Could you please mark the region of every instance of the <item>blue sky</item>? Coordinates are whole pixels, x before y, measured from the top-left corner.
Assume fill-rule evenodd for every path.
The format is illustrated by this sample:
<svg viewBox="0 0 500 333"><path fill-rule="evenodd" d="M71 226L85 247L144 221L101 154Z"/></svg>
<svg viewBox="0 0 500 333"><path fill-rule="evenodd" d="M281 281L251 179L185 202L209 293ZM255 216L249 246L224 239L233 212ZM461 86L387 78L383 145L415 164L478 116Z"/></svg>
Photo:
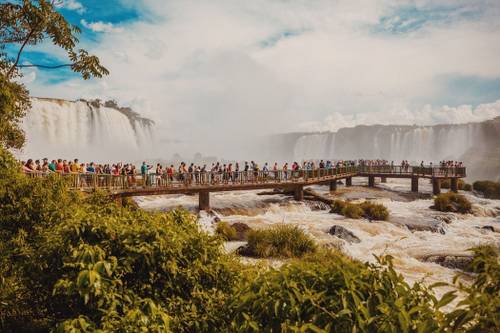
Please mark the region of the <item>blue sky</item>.
<svg viewBox="0 0 500 333"><path fill-rule="evenodd" d="M385 0L353 2L346 0L256 0L252 1L226 0L203 1L183 0L65 0L59 8L67 19L81 28L81 46L98 55L111 72L110 76L100 80L82 81L77 75L66 69L54 71L26 70L24 79L34 95L73 99L98 97L115 99L156 120L170 132L203 118L212 129L237 123L254 124L264 132L296 130L305 126L322 126L330 119L361 119L366 122L378 120L385 114L390 122L405 122L398 114L415 114L411 121L418 121L421 110L432 108L459 111L467 104L472 111L500 100L500 25L497 21L500 10L500 2L485 0L400 0ZM64 54L47 45L26 50L22 61L33 63L54 64L65 61ZM269 119L270 124L257 125L248 114ZM421 122L436 122L425 113ZM243 129L235 126L235 134Z"/></svg>

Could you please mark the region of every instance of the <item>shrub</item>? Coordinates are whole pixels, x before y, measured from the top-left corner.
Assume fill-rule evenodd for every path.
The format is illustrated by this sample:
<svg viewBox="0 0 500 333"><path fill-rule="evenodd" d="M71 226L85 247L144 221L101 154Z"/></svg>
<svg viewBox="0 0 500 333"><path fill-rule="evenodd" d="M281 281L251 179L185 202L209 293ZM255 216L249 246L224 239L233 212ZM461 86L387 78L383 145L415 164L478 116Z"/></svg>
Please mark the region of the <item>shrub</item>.
<svg viewBox="0 0 500 333"><path fill-rule="evenodd" d="M345 201L336 199L338 200L336 200L334 201L331 206L331 213L334 213L342 215L342 211L344 207L345 207L347 203Z"/></svg>
<svg viewBox="0 0 500 333"><path fill-rule="evenodd" d="M236 332L431 332L439 330L442 314L438 309L454 298L449 298L441 303L435 299L430 290L419 282L411 286L405 282L402 276L394 271L390 257L379 258L379 265L362 264L338 253L320 251L317 255L284 265L278 270L270 270L259 276L241 289L232 303L234 316L231 331Z"/></svg>
<svg viewBox="0 0 500 333"><path fill-rule="evenodd" d="M239 222L237 222L230 225L236 230L237 236L237 240L245 240L247 239L247 235L250 230L252 230L247 224Z"/></svg>
<svg viewBox="0 0 500 333"><path fill-rule="evenodd" d="M465 191L472 191L472 185L467 183L464 184L462 189Z"/></svg>
<svg viewBox="0 0 500 333"><path fill-rule="evenodd" d="M343 216L354 219L358 219L362 217L364 212L363 211L359 204L350 203L346 203L346 204L342 210L341 213Z"/></svg>
<svg viewBox="0 0 500 333"><path fill-rule="evenodd" d="M498 296L500 292L500 276L499 247L483 246L472 249L475 254L469 268L475 274L474 283L464 285L455 279L458 289L466 296L460 303L461 306L455 309L446 315L446 322L443 326L448 327L450 332L456 332L460 331L469 332L500 332L500 299Z"/></svg>
<svg viewBox="0 0 500 333"><path fill-rule="evenodd" d="M223 239L227 241L236 240L238 239L238 237L236 229L232 227L229 223L221 221L217 225L216 230L216 234L220 235Z"/></svg>
<svg viewBox="0 0 500 333"><path fill-rule="evenodd" d="M248 233L248 243L245 252L248 255L262 258L273 257L281 257L285 258L294 257L300 257L316 250L316 245L312 238L303 231L303 230L296 226L281 224L268 229L252 230Z"/></svg>
<svg viewBox="0 0 500 333"><path fill-rule="evenodd" d="M445 179L441 181L441 188L446 189L450 189L451 187L451 179ZM467 185L471 185L466 183L465 183L463 179L458 179L457 184L457 188L460 190L464 190L464 187Z"/></svg>
<svg viewBox="0 0 500 333"><path fill-rule="evenodd" d="M56 176L41 179L29 178L17 172L17 163L4 157L0 148L0 332L88 331L92 330L115 331L177 331L181 332L216 331L230 321L225 304L233 293L241 273L240 265L223 251L221 240L201 231L194 216L182 210L165 213L153 213L118 206L108 198L98 193L86 199L67 189L64 181Z"/></svg>
<svg viewBox="0 0 500 333"><path fill-rule="evenodd" d="M386 221L389 217L389 212L387 208L383 205L382 204L378 204L367 201L364 202L360 204L360 206L363 211L363 216L368 219L371 220L377 220Z"/></svg>
<svg viewBox="0 0 500 333"><path fill-rule="evenodd" d="M485 198L496 199L500 199L500 182L486 181L477 181L473 183L473 189L483 194Z"/></svg>
<svg viewBox="0 0 500 333"><path fill-rule="evenodd" d="M387 208L381 204L372 203L368 201L364 202L360 204L352 203L340 200L335 200L332 205L331 213L339 214L345 216L349 218L358 219L362 217L366 218L370 220L387 220L389 216L389 212Z"/></svg>
<svg viewBox="0 0 500 333"><path fill-rule="evenodd" d="M462 195L455 193L450 192L444 193L437 195L434 200L434 204L433 208L439 211L448 212L456 212L464 214L469 212L470 214L472 206L470 202Z"/></svg>

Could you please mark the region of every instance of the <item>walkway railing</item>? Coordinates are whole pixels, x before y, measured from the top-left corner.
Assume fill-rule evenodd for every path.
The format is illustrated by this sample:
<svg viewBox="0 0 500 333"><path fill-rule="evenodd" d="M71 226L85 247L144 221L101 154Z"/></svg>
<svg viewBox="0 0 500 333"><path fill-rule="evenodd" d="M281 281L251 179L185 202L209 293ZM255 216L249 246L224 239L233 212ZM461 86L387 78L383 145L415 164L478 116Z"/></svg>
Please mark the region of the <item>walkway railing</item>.
<svg viewBox="0 0 500 333"><path fill-rule="evenodd" d="M354 176L359 175L398 175L434 177L465 177L465 168L419 167L406 167L390 166L353 166L322 169L291 171L277 170L261 171L208 172L176 173L172 174L124 175L118 175L87 173L50 173L34 172L27 174L32 177L43 177L53 174L65 178L73 189L97 189L120 190L139 188L190 188L218 186L235 186L249 184L276 184L306 182L319 182L342 177Z"/></svg>

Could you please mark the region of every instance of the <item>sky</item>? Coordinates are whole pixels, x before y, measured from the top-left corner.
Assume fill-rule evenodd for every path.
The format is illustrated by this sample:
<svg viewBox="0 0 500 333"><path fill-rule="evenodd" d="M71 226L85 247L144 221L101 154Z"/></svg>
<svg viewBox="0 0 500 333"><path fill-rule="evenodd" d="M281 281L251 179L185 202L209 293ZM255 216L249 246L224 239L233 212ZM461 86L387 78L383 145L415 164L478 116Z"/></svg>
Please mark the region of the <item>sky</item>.
<svg viewBox="0 0 500 333"><path fill-rule="evenodd" d="M397 0L354 1L350 0L177 0L60 0L58 10L71 22L81 27L80 46L99 56L111 74L104 78L85 81L69 70L26 70L23 80L34 96L74 99L81 98L113 99L156 121L161 144L178 143L195 151L222 152L229 143L235 146L249 143L255 136L296 131L335 130L341 127L363 124L429 124L479 121L500 115L500 1L496 0ZM57 64L65 62L64 52L45 44L27 50L21 59L25 63Z"/></svg>

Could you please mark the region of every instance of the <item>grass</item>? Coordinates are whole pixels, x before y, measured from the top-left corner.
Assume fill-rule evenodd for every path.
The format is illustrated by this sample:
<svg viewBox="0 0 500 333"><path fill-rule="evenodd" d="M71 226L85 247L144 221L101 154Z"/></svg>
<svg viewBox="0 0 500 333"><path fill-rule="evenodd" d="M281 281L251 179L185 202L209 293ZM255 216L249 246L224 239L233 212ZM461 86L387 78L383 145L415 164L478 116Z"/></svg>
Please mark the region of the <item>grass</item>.
<svg viewBox="0 0 500 333"><path fill-rule="evenodd" d="M483 194L485 198L496 199L500 199L500 182L488 181L477 181L473 183L473 189Z"/></svg>
<svg viewBox="0 0 500 333"><path fill-rule="evenodd" d="M446 212L455 212L465 214L471 212L472 206L465 196L451 192L440 194L434 198L434 204L433 208L439 211Z"/></svg>
<svg viewBox="0 0 500 333"><path fill-rule="evenodd" d="M360 204L347 202L342 200L335 200L332 205L331 212L342 215L346 217L355 219L364 218L371 220L387 220L389 217L389 211L384 205L380 204L373 203L369 201L366 201Z"/></svg>
<svg viewBox="0 0 500 333"><path fill-rule="evenodd" d="M317 246L313 239L297 226L281 224L268 229L254 230L248 231L248 243L244 253L247 255L262 258L276 257L283 258L301 257L306 254L316 252Z"/></svg>
<svg viewBox="0 0 500 333"><path fill-rule="evenodd" d="M236 229L232 227L229 223L222 221L217 224L217 226L215 232L223 238L224 240L229 241L234 240L238 240L238 235Z"/></svg>

